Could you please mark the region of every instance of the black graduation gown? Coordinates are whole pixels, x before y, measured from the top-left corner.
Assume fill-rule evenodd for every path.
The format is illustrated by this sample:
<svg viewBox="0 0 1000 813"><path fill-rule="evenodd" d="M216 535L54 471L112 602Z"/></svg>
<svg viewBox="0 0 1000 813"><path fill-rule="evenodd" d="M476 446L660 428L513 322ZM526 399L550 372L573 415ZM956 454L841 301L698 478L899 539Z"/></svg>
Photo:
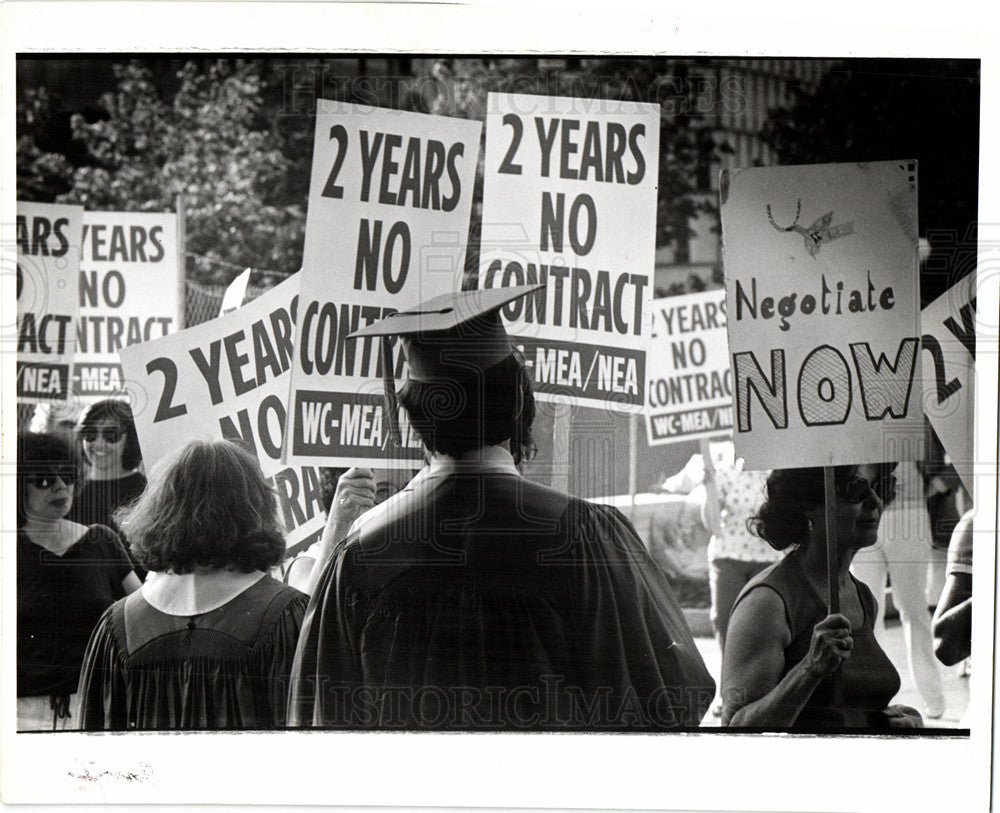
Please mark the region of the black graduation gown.
<svg viewBox="0 0 1000 813"><path fill-rule="evenodd" d="M293 666L288 722L293 725L351 728L474 730L659 730L698 725L716 689L662 571L650 558L631 525L617 509L592 504L507 473L452 473L425 478L384 505L381 514L353 532L327 565L308 608Z"/></svg>
<svg viewBox="0 0 1000 813"><path fill-rule="evenodd" d="M91 635L79 682L83 730L211 729L267 729L284 726L288 675L308 596L266 575L222 606L198 616L171 616L152 607L139 590L108 608Z"/></svg>

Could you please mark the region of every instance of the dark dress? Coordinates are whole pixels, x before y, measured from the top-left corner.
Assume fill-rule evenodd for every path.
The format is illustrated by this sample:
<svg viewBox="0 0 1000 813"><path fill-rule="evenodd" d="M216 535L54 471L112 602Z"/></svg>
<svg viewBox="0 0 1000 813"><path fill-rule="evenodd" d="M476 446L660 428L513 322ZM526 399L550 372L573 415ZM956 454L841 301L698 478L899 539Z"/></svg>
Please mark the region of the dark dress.
<svg viewBox="0 0 1000 813"><path fill-rule="evenodd" d="M792 726L793 730L819 731L832 729L856 728L868 730L887 727L881 714L900 689L900 679L897 671L874 637L874 620L877 614L876 602L870 590L852 575L864 613L864 621L860 629L852 629L853 646L850 656L841 665L842 704L834 702L833 678L828 676L820 682ZM791 633L791 641L784 653L785 659L781 679L806 656L809 650L814 626L828 616L827 608L811 584L794 555L786 558L759 574L743 590L734 605L733 614L737 613L740 602L753 590L771 589L782 599Z"/></svg>
<svg viewBox="0 0 1000 813"><path fill-rule="evenodd" d="M289 671L308 596L266 575L221 607L198 616L171 616L152 607L138 591L113 605L101 618L88 647L80 682L82 727L87 730L160 729L268 729L284 725Z"/></svg>
<svg viewBox="0 0 1000 813"><path fill-rule="evenodd" d="M142 494L147 482L146 478L141 472L135 471L119 479L109 480L86 480L76 492L69 518L86 525L103 524L115 528L112 518L113 510L132 502Z"/></svg>
<svg viewBox="0 0 1000 813"><path fill-rule="evenodd" d="M133 570L119 537L109 528L96 524L59 557L35 544L19 529L17 537L17 696L68 696L76 691L87 641L101 614L115 601L125 595L122 581Z"/></svg>
<svg viewBox="0 0 1000 813"><path fill-rule="evenodd" d="M352 533L324 571L305 620L293 670L290 724L345 728L488 730L656 730L698 725L713 696L715 688L662 571L651 560L629 522L615 509L591 504L509 474L452 474L428 477L384 504L380 515Z"/></svg>
<svg viewBox="0 0 1000 813"><path fill-rule="evenodd" d="M68 519L87 525L101 524L113 528L122 538L140 580L144 579L147 571L133 558L127 538L113 519L113 512L120 507L130 504L140 496L145 488L148 479L140 472L136 471L115 480L87 480L76 491Z"/></svg>

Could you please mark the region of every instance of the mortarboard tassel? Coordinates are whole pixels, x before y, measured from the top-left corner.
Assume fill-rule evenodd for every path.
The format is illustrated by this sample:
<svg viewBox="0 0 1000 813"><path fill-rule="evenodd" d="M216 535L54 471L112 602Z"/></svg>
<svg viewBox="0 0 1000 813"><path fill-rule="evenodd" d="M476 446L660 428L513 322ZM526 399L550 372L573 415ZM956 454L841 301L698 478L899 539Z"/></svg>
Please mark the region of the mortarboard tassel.
<svg viewBox="0 0 1000 813"><path fill-rule="evenodd" d="M385 400L390 441L394 441L397 448L401 446L401 435L398 416L398 405L395 384L393 359L390 343L392 336L381 336L380 349L383 375L384 395Z"/></svg>

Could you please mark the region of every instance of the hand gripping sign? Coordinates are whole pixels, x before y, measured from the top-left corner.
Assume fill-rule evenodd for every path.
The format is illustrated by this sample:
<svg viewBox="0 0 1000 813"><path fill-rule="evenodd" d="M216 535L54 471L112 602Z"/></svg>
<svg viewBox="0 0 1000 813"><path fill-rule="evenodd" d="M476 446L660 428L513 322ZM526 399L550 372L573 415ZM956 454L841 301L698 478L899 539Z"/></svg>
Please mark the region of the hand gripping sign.
<svg viewBox="0 0 1000 813"><path fill-rule="evenodd" d="M652 303L652 337L649 345L647 401L645 412L648 439L650 446L732 434L732 381L726 333L726 300L724 289L656 299Z"/></svg>
<svg viewBox="0 0 1000 813"><path fill-rule="evenodd" d="M540 400L574 402L632 412L646 402L646 346L654 267L660 113L656 105L596 99L490 94L488 98L482 237L478 284L490 288L545 282L547 286L537 294L509 304L503 311L509 333L523 352Z"/></svg>
<svg viewBox="0 0 1000 813"><path fill-rule="evenodd" d="M160 338L178 329L183 305L178 282L182 272L177 243L177 215L170 213L85 212L83 216L80 286L80 314L77 353L73 381L77 399L91 402L123 393L122 374L117 352L125 346Z"/></svg>
<svg viewBox="0 0 1000 813"><path fill-rule="evenodd" d="M944 294L924 308L921 315L922 334L922 370L924 382L924 411L970 495L974 494L973 486L974 462L976 316L975 273L962 279Z"/></svg>
<svg viewBox="0 0 1000 813"><path fill-rule="evenodd" d="M324 461L326 465L418 468L422 463L421 445L407 425L403 425L403 445L387 448L390 435L383 409L381 377L383 361L376 339L347 340L349 334L388 315L438 295L460 291L481 128L477 122L319 100L304 250L298 338L295 347L286 459L293 463ZM397 378L403 374L403 357L397 350L392 360Z"/></svg>
<svg viewBox="0 0 1000 813"><path fill-rule="evenodd" d="M17 399L23 402L65 401L69 395L76 342L79 313L80 238L83 209L79 206L18 202L16 224L17 363Z"/></svg>
<svg viewBox="0 0 1000 813"><path fill-rule="evenodd" d="M923 420L920 376L916 375L920 347L916 169L915 161L886 162L744 169L722 174L721 193L729 348L732 362L735 451L754 469L852 464L918 459L923 455Z"/></svg>
<svg viewBox="0 0 1000 813"><path fill-rule="evenodd" d="M287 416L286 411L297 312L300 274L296 274L235 311L163 338L124 347L119 353L145 463L151 467L157 460L190 440L234 439L254 449L265 475L273 478L286 526L286 543L291 546L321 531L324 521L318 473L312 466L284 466L280 459Z"/></svg>

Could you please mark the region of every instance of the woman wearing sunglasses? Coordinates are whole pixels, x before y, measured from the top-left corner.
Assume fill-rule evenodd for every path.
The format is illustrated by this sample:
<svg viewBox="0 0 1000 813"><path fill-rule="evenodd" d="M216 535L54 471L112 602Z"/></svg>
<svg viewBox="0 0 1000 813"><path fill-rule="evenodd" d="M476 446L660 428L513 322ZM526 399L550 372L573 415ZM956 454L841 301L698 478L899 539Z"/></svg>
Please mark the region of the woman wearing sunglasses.
<svg viewBox="0 0 1000 813"><path fill-rule="evenodd" d="M78 727L77 685L87 641L96 622L109 605L141 586L120 540L112 529L101 525L86 526L68 519L81 469L71 442L55 434L22 434L17 441L17 666L18 730L54 730Z"/></svg>
<svg viewBox="0 0 1000 813"><path fill-rule="evenodd" d="M722 673L723 721L724 725L783 730L876 729L922 726L921 715L911 708L888 705L901 686L898 673L875 639L874 624L877 608L873 594L848 570L856 552L875 543L883 509L895 496L894 464L835 467L835 499L831 509L839 557L836 576L841 611L828 615L827 541L823 469L815 468L774 471L767 480L767 498L748 526L777 550L790 550L783 560L757 575L740 594L731 613ZM840 669L839 688L832 674Z"/></svg>
<svg viewBox="0 0 1000 813"><path fill-rule="evenodd" d="M130 407L126 402L118 400L105 400L93 404L86 412L77 427L76 434L89 467L88 477L78 490L70 518L85 525L102 524L114 528L121 536L121 531L113 520L113 511L132 502L142 493L146 485L146 478L138 469L142 459L136 430ZM145 571L136 566L141 578L145 576ZM123 536L127 549L130 542Z"/></svg>

